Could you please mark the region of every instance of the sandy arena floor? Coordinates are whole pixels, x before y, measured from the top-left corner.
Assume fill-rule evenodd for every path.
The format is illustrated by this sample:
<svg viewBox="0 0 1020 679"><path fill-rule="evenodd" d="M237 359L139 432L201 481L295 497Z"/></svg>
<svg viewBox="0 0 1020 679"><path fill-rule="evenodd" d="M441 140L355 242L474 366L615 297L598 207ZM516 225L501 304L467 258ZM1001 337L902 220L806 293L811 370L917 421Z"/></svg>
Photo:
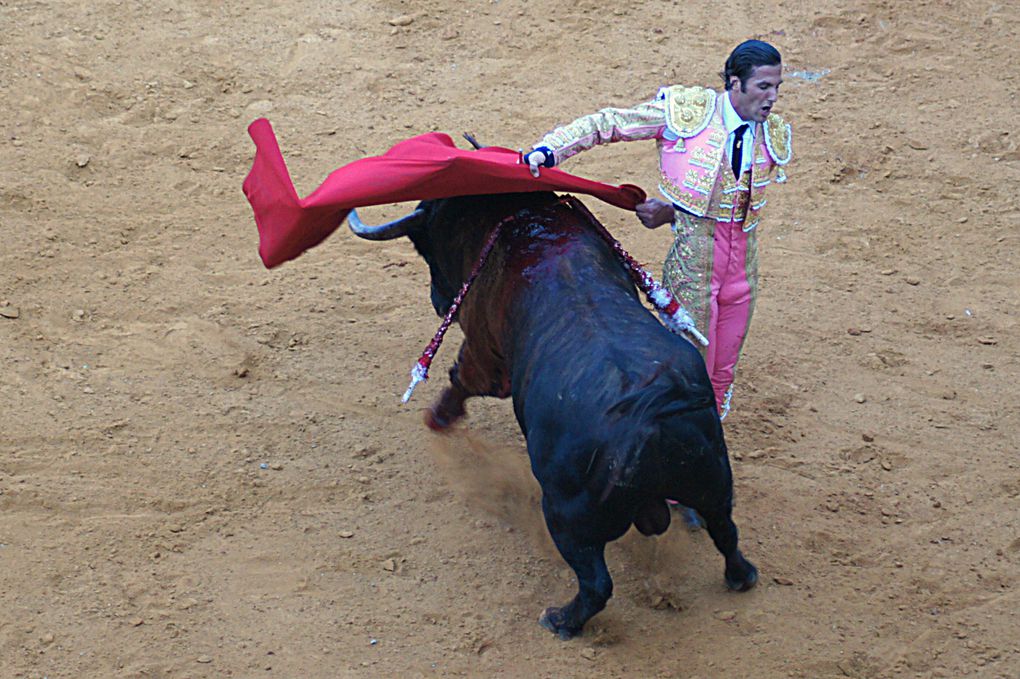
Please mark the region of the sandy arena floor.
<svg viewBox="0 0 1020 679"><path fill-rule="evenodd" d="M1020 673L1020 337L1018 327L1020 5L992 0L708 3L521 0L399 2L93 2L0 0L0 361L0 677L746 677L1019 677ZM409 406L398 405L412 364L438 324L427 299L427 270L406 241L372 244L340 231L317 249L271 272L261 266L252 214L239 188L254 152L244 128L260 115L272 119L299 192L309 193L333 168L423 131L473 132L485 143L522 148L556 124L606 105L633 105L671 82L716 85L723 59L735 43L758 34L783 50L787 78L777 110L795 125L790 183L771 190L761 246L762 290L728 426L744 550L762 571L760 588L743 596L725 591L721 561L706 536L675 529L657 541L629 536L609 549L616 595L580 638L564 644L535 624L542 608L573 596L574 580L545 535L523 447L507 401L473 402L465 428L445 439L426 432L420 415L443 381L423 385ZM655 188L655 147L648 142L595 150L566 166L580 175ZM589 199L588 204L636 256L657 271L670 234L643 230L632 215ZM459 342L453 331L433 372L442 378ZM370 209L372 219L396 217L404 206Z"/></svg>

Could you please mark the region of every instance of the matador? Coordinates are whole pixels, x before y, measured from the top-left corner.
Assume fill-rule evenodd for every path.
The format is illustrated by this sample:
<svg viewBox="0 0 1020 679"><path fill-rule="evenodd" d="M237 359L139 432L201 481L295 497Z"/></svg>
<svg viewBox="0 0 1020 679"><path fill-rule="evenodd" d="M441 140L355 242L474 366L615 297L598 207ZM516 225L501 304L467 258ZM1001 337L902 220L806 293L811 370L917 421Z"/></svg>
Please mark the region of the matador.
<svg viewBox="0 0 1020 679"><path fill-rule="evenodd" d="M750 325L758 288L758 231L768 185L786 181L785 167L791 159L791 127L772 111L782 80L781 55L771 44L751 39L734 48L723 70L724 90L678 85L661 88L652 100L627 109L606 108L548 132L523 158L536 174L594 146L621 141L656 139L659 156L659 191L667 200L651 199L637 207L638 217L648 229L671 223L674 237L663 266L664 285L682 302L710 343L702 350L721 416L728 414L735 368Z"/></svg>

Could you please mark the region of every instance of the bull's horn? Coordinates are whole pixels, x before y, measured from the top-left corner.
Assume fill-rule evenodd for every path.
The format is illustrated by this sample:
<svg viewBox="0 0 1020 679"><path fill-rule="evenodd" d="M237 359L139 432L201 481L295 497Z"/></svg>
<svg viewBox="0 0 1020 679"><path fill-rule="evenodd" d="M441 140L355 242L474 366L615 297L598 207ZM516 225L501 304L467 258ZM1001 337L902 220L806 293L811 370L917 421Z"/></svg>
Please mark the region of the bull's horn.
<svg viewBox="0 0 1020 679"><path fill-rule="evenodd" d="M482 145L476 140L472 134L466 132L462 135L476 150L480 150L487 147Z"/></svg>
<svg viewBox="0 0 1020 679"><path fill-rule="evenodd" d="M370 240L389 240L398 238L406 235L409 229L421 223L426 212L420 208L401 218L377 226L365 225L358 216L356 210L352 209L348 216L349 226L352 232L359 237Z"/></svg>

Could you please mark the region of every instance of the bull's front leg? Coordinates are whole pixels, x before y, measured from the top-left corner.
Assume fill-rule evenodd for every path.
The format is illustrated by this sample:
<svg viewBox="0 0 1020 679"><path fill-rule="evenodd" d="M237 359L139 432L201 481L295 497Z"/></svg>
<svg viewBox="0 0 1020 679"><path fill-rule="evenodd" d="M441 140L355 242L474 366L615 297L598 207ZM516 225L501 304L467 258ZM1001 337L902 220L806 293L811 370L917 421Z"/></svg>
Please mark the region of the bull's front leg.
<svg viewBox="0 0 1020 679"><path fill-rule="evenodd" d="M435 431L444 431L466 414L465 401L471 394L463 386L458 377L458 367L456 363L450 371L450 386L446 387L440 395L425 414L425 425Z"/></svg>
<svg viewBox="0 0 1020 679"><path fill-rule="evenodd" d="M509 395L509 385L504 377L504 373L496 356L490 351L473 351L466 341L462 345L456 362L450 371L450 385L446 387L425 415L425 424L435 431L444 431L466 414L465 403L466 399L473 396L494 396L503 398Z"/></svg>

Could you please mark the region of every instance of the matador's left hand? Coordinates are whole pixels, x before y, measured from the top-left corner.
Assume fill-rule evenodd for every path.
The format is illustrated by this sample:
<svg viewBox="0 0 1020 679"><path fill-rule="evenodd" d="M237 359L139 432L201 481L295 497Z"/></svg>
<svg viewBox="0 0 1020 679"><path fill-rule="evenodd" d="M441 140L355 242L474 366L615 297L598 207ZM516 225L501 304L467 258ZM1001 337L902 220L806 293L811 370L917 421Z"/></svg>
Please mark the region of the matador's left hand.
<svg viewBox="0 0 1020 679"><path fill-rule="evenodd" d="M665 224L672 222L674 217L674 209L673 205L658 199L652 198L638 205L635 210L639 220L646 228L653 229Z"/></svg>

